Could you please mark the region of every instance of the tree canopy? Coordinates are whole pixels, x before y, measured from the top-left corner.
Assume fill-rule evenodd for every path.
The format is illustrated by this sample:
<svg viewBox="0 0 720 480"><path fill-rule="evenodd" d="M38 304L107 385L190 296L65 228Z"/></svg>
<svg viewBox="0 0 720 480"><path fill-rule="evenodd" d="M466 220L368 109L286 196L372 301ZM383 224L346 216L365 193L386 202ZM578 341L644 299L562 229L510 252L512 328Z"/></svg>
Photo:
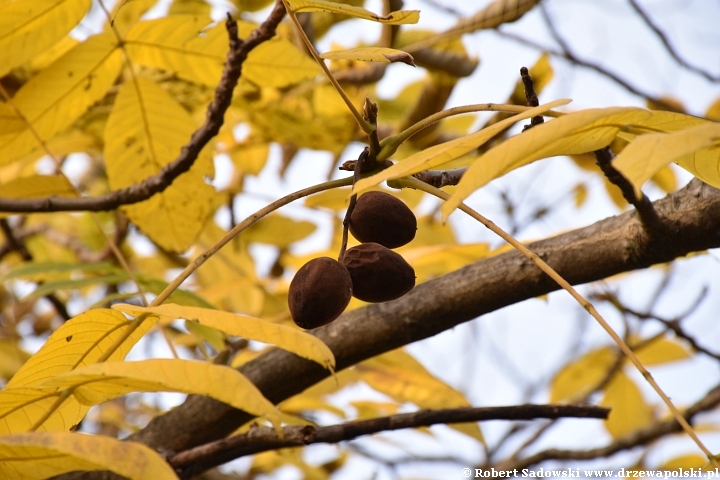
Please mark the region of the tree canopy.
<svg viewBox="0 0 720 480"><path fill-rule="evenodd" d="M587 467L600 460L610 468L665 470L720 467L717 423L700 416L720 404L719 354L711 347L720 225L720 100L702 97L703 111L685 105L677 91L657 95L602 64L575 52L583 39L562 37L554 0L499 0L483 3L472 13L428 0L419 11L401 1L211 0L0 0L0 276L0 378L0 472L4 478L254 478L290 466L305 478L346 478L354 464L363 465L354 478L385 478L427 463L444 472ZM388 193L409 207L418 225L411 242L390 246L416 282L392 296L387 265L368 285L392 300L375 302L359 293L363 264L354 271L346 251L370 243L348 234L357 199L374 190ZM310 324L294 323L287 303L321 289L324 301L336 284L294 292L293 276L318 257L337 258L353 287L338 312L308 315ZM502 98L458 97L485 67L468 45L484 34L523 46L534 61L512 65ZM686 58L648 4L627 0L623 13L641 24L678 71L718 91L720 76ZM611 94L573 104L558 72L591 71ZM348 31L367 28L372 38L350 45L334 43ZM425 10L454 19L446 29L424 20ZM235 459L246 459L242 473L210 470ZM355 439L369 435L398 451L387 453ZM412 446L419 438L443 446L441 456ZM171 410L162 391L189 395ZM634 97L630 106L606 100L619 91ZM538 20L555 48L517 30L539 37ZM329 456L310 446L322 443L337 445ZM388 95L387 80L405 83ZM401 80L411 70L418 80Z"/></svg>

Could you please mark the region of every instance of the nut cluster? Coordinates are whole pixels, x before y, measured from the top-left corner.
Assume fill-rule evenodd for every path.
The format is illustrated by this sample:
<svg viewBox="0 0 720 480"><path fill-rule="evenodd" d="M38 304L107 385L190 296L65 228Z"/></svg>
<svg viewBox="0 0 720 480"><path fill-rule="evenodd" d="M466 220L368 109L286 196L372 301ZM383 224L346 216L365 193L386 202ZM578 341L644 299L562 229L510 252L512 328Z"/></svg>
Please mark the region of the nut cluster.
<svg viewBox="0 0 720 480"><path fill-rule="evenodd" d="M342 313L349 303L351 296L367 302L383 302L399 298L415 286L415 271L402 257L391 249L407 244L414 238L417 228L417 221L413 213L402 201L387 193L372 191L359 197L349 217L349 231L361 244L347 250L339 262L327 257L316 258L305 264L297 273L290 284L288 302L291 315L296 324L305 329L315 328L330 323Z"/></svg>

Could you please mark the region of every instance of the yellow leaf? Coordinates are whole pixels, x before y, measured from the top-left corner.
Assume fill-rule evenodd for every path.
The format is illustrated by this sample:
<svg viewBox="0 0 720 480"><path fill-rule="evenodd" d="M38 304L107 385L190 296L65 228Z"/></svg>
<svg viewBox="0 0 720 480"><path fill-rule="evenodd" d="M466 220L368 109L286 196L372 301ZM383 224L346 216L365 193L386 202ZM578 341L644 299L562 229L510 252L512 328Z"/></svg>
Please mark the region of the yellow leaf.
<svg viewBox="0 0 720 480"><path fill-rule="evenodd" d="M449 200L442 205L441 211L445 219L470 194L490 181L520 167L539 159L553 156L583 153L596 150L608 145L613 139L621 127L644 119L652 115L649 111L631 107L613 107L602 109L589 109L571 113L536 126L522 133L512 137L486 153L468 169L459 183L456 191Z"/></svg>
<svg viewBox="0 0 720 480"><path fill-rule="evenodd" d="M271 214L249 228L242 235L243 240L250 242L254 242L275 245L281 248L286 248L295 242L305 238L316 230L316 225L311 222L294 220L279 214Z"/></svg>
<svg viewBox="0 0 720 480"><path fill-rule="evenodd" d="M671 193L676 191L678 187L678 184L676 176L671 166L667 165L659 170L652 176L651 181L655 184L666 193Z"/></svg>
<svg viewBox="0 0 720 480"><path fill-rule="evenodd" d="M575 202L576 207L578 208L585 204L588 194L587 186L584 184L578 184L573 190Z"/></svg>
<svg viewBox="0 0 720 480"><path fill-rule="evenodd" d="M229 150L227 153L240 174L245 175L258 175L262 170L266 163L269 153L269 143L262 143L260 144L244 144L238 145Z"/></svg>
<svg viewBox="0 0 720 480"><path fill-rule="evenodd" d="M647 366L673 362L690 358L692 355L685 346L677 341L667 338L663 338L650 343L636 351L636 355L643 365Z"/></svg>
<svg viewBox="0 0 720 480"><path fill-rule="evenodd" d="M178 392L207 396L254 415L268 417L277 427L279 419L279 412L246 377L231 367L198 361L175 359L152 359L132 362L108 362L86 366L48 379L40 385L44 388L73 389L72 394L82 405L95 405L131 392Z"/></svg>
<svg viewBox="0 0 720 480"><path fill-rule="evenodd" d="M682 468L687 469L700 469L708 463L707 457L702 456L698 454L689 454L683 455L671 459L661 465L657 470L672 471L677 471Z"/></svg>
<svg viewBox="0 0 720 480"><path fill-rule="evenodd" d="M138 78L136 82L127 82L120 89L105 129L105 160L110 188L118 189L134 185L157 173L166 165L175 159L195 129L191 116L168 94L157 85L144 78ZM165 190L140 203L126 206L123 210L133 222L154 241L167 250L180 252L185 250L191 245L203 228L210 211L210 204L215 189L205 182L204 176L212 173L214 167L208 150L202 151L189 171L181 175Z"/></svg>
<svg viewBox="0 0 720 480"><path fill-rule="evenodd" d="M0 77L5 76L9 71L31 59L35 55L41 53L63 38L71 29L75 27L88 11L91 4L90 0L35 0L31 1L16 1L3 4L0 8Z"/></svg>
<svg viewBox="0 0 720 480"><path fill-rule="evenodd" d="M22 366L30 357L30 354L19 347L17 339L3 338L0 341L0 379L9 380Z"/></svg>
<svg viewBox="0 0 720 480"><path fill-rule="evenodd" d="M313 410L325 410L345 419L346 416L344 411L320 399L309 395L302 394L300 395L296 395L278 405L278 408L282 411L286 413L299 415L303 412Z"/></svg>
<svg viewBox="0 0 720 480"><path fill-rule="evenodd" d="M682 157L676 161L677 164L704 182L717 188L720 188L720 147L716 146L698 151L693 154L687 155Z"/></svg>
<svg viewBox="0 0 720 480"><path fill-rule="evenodd" d="M64 175L36 175L29 177L17 178L1 186L2 196L9 198L29 198L50 196L71 197L77 196L77 191Z"/></svg>
<svg viewBox="0 0 720 480"><path fill-rule="evenodd" d="M258 318L243 316L221 311L194 307L187 307L170 304L153 307L139 307L123 304L112 307L131 314L144 313L151 313L155 315L173 318L181 318L192 321L196 321L202 325L220 330L230 335L271 344L300 356L316 362L327 368L334 368L335 360L332 351L320 340L316 337L298 329L269 322Z"/></svg>
<svg viewBox="0 0 720 480"><path fill-rule="evenodd" d="M440 245L422 248L406 249L401 250L403 257L411 264L415 271L416 279L416 284L439 276L462 267L483 258L487 257L490 253L489 246L483 242L478 244L450 245Z"/></svg>
<svg viewBox="0 0 720 480"><path fill-rule="evenodd" d="M620 371L611 379L605 390L605 395L601 403L602 406L606 406L612 409L608 418L605 422L605 427L614 439L623 437L648 426L653 423L652 409L646 402L637 386L624 372Z"/></svg>
<svg viewBox="0 0 720 480"><path fill-rule="evenodd" d="M349 203L349 198L350 188L335 188L305 198L304 202L306 207L313 208L321 207L336 211L340 211L346 209Z"/></svg>
<svg viewBox="0 0 720 480"><path fill-rule="evenodd" d="M344 4L321 0L287 0L287 3L294 12L310 12L325 11L378 22L391 25L414 24L418 22L420 13L419 11L395 11L385 16L378 15L363 8Z"/></svg>
<svg viewBox="0 0 720 480"><path fill-rule="evenodd" d="M55 396L44 392L22 387L33 387L45 380L83 366L93 364L117 341L128 333L131 322L121 313L105 309L97 309L86 312L71 319L55 331L41 348L20 369L0 392L0 434L15 433L26 431L43 416L55 401ZM80 421L88 410L87 406L80 405L74 398L68 398L60 408L43 423L40 429L49 431L68 430ZM145 319L120 345L109 358L110 362L123 360L132 347L156 323L151 319Z"/></svg>
<svg viewBox="0 0 720 480"><path fill-rule="evenodd" d="M584 397L599 385L617 359L617 355L611 347L603 347L584 354L581 358L564 366L552 381L551 388L550 403L558 402L571 403L578 401Z"/></svg>
<svg viewBox="0 0 720 480"><path fill-rule="evenodd" d="M228 38L224 22L204 30L210 22L209 18L193 15L173 15L164 18L136 23L127 33L127 49L133 61L145 65L175 72L181 77L190 81L214 87L219 83L228 47ZM244 79L265 87L284 87L314 77L320 73L320 67L284 38L274 37L251 51L243 66L242 75ZM255 26L247 22L238 22L241 37L246 37Z"/></svg>
<svg viewBox="0 0 720 480"><path fill-rule="evenodd" d="M261 9L271 4L275 0L233 0L233 3L237 6L240 11L244 11L253 12Z"/></svg>
<svg viewBox="0 0 720 480"><path fill-rule="evenodd" d="M711 104L707 111L705 115L707 119L714 121L720 121L720 97L716 101Z"/></svg>
<svg viewBox="0 0 720 480"><path fill-rule="evenodd" d="M3 131L0 135L0 164L10 163L35 149L38 145L35 135L24 123L26 119L43 142L47 141L70 125L78 118L93 104L105 95L119 74L122 63L122 53L116 49L117 41L114 35L106 33L91 37L77 46L24 84L13 98L13 102L20 112L22 118L12 113L14 125L21 121L24 127L20 130ZM0 110L0 118L5 113Z"/></svg>
<svg viewBox="0 0 720 480"><path fill-rule="evenodd" d="M137 22L139 18L157 3L157 0L119 0L115 5L111 13L112 25L120 34L124 36L129 28ZM110 22L106 22L104 30L109 31L111 27Z"/></svg>
<svg viewBox="0 0 720 480"><path fill-rule="evenodd" d="M52 195L62 197L72 197L77 196L77 192L73 185L69 182L65 176L59 175L35 175L30 177L17 178L8 182L0 186L0 190L3 198L31 198L51 196ZM0 212L0 219L10 215L1 213Z"/></svg>
<svg viewBox="0 0 720 480"><path fill-rule="evenodd" d="M413 57L409 54L397 49L374 47L362 47L342 50L334 50L320 55L321 58L334 60L343 59L358 61L388 63L401 62L415 67Z"/></svg>
<svg viewBox="0 0 720 480"><path fill-rule="evenodd" d="M129 29L126 38L126 49L131 59L136 63L175 72L182 78L197 83L214 87L219 82L228 48L228 38L222 23L216 28L205 29L210 23L210 18L193 15L173 15L162 18L138 22Z"/></svg>
<svg viewBox="0 0 720 480"><path fill-rule="evenodd" d="M701 125L670 133L653 133L638 136L626 147L622 151L613 162L613 166L618 170L633 184L636 195L639 199L642 195L641 186L657 172L671 162L676 161L683 157L711 146L720 139L720 124L707 122ZM708 169L716 179L713 185L720 186L720 172L716 163L713 168Z"/></svg>
<svg viewBox="0 0 720 480"><path fill-rule="evenodd" d="M0 437L0 474L3 478L24 479L47 478L77 470L109 470L123 477L140 480L146 479L169 480L178 479L173 470L158 453L146 446L138 443L123 441L104 436L65 432L31 432Z"/></svg>
<svg viewBox="0 0 720 480"><path fill-rule="evenodd" d="M514 123L540 114L555 107L567 104L570 100L557 100L513 116L472 134L431 147L415 154L376 174L357 182L354 188L354 193L361 193L384 181L403 177L450 162L471 152L488 140Z"/></svg>
<svg viewBox="0 0 720 480"><path fill-rule="evenodd" d="M400 402L412 402L421 408L436 409L470 406L468 402L461 393L438 379L431 374L416 360L408 354L401 350L396 350L363 362L355 366L361 378L373 388L390 396Z"/></svg>

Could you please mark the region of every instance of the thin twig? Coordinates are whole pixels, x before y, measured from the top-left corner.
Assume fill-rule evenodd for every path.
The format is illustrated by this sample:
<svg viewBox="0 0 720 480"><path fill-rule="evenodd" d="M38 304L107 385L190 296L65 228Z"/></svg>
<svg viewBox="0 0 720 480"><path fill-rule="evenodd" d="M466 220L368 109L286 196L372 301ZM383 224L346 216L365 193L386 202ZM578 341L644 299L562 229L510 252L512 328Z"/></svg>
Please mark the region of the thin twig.
<svg viewBox="0 0 720 480"><path fill-rule="evenodd" d="M669 111L677 111L677 107L658 97L652 95L631 84L613 72L607 69L600 64L579 58L571 51L564 50L560 51L551 48L540 44L534 41L504 30L500 29L495 31L500 35L549 54L553 56L562 58L576 65L591 69L597 73L611 80L631 93L648 100Z"/></svg>
<svg viewBox="0 0 720 480"><path fill-rule="evenodd" d="M347 247L350 219L357 202L357 194L353 194L350 199L343 222L343 227L341 244L338 256L338 262L342 262ZM354 171L352 179L353 185L359 180L367 161L371 155L368 147L365 147L359 156L357 161L353 164Z"/></svg>
<svg viewBox="0 0 720 480"><path fill-rule="evenodd" d="M531 420L539 418L607 418L610 410L604 407L572 405L527 405L501 407L461 408L438 410L422 410L417 412L394 415L372 419L348 422L344 424L320 427L306 426L289 426L282 429L283 436L279 437L275 429L270 427L255 427L246 433L199 446L171 456L167 462L175 469L187 468L183 472L183 477L187 478L206 469L234 459L268 450L319 443L335 443L351 440L361 436L387 431L433 425L483 421L488 420Z"/></svg>
<svg viewBox="0 0 720 480"><path fill-rule="evenodd" d="M644 366L630 348L599 313L592 304L583 297L559 274L536 254L498 227L493 222L461 203L458 208L481 223L515 248L557 283L560 287L568 292L600 325L611 337L620 349L646 380L660 397L668 408L673 416L698 447L702 450L712 464L720 467L714 456L702 442L674 404L657 383L651 374ZM413 188L421 190L436 196L446 201L451 197L448 193L423 183L412 177L406 177L394 181L397 186Z"/></svg>
<svg viewBox="0 0 720 480"><path fill-rule="evenodd" d="M681 427L674 418L663 422L658 423L619 439L603 447L587 450L571 450L551 449L542 451L513 463L503 464L501 468L518 469L526 468L548 460L586 460L607 457L617 452L629 450L635 447L647 444L671 433L682 431ZM689 421L698 413L709 410L720 404L720 385L711 390L700 400L694 404L684 412L683 419Z"/></svg>
<svg viewBox="0 0 720 480"><path fill-rule="evenodd" d="M660 40L672 58L680 65L688 70L698 74L704 77L711 82L720 82L720 77L712 74L705 70L690 64L684 59L680 55L670 42L667 36L652 20L644 9L640 6L636 0L629 0L630 5L638 14L643 21Z"/></svg>
<svg viewBox="0 0 720 480"><path fill-rule="evenodd" d="M643 224L647 229L649 233L659 233L664 230L664 226L658 214L649 198L644 193L639 199L636 197L633 185L616 169L612 165L612 161L614 156L609 147L593 152L595 156L597 164L611 183L617 186L621 191L624 198L635 207Z"/></svg>

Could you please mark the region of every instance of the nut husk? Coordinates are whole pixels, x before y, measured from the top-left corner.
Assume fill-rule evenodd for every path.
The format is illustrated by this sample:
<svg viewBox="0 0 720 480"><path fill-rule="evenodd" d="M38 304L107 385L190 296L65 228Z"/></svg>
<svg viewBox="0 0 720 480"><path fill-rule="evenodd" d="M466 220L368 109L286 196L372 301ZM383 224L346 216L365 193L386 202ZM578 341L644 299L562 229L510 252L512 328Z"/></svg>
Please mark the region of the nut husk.
<svg viewBox="0 0 720 480"><path fill-rule="evenodd" d="M387 193L376 191L372 191L361 195L358 199L354 209L351 213L349 227L350 233L359 241L363 243L377 243L389 248L397 248L410 242L415 236L417 225L416 217L403 201Z"/></svg>
<svg viewBox="0 0 720 480"><path fill-rule="evenodd" d="M347 250L341 263L347 268L352 279L354 297L367 302L383 302L399 298L413 288L415 284L415 271L404 259L401 255L377 243L364 243Z"/></svg>
<svg viewBox="0 0 720 480"><path fill-rule="evenodd" d="M296 324L302 328L309 329L328 324L338 317L346 308L351 298L353 290L351 277L347 269L336 260L326 257L321 257L309 261L299 269L290 284L288 296L288 304L291 315Z"/></svg>

